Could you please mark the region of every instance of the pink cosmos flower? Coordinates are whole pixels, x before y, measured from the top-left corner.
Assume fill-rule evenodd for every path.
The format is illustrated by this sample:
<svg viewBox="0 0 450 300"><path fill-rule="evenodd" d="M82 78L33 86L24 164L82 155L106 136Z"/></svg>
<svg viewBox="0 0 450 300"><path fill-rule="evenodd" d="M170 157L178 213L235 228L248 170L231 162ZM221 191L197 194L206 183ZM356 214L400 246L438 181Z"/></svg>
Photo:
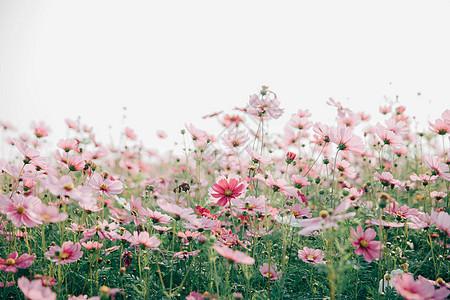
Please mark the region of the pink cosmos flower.
<svg viewBox="0 0 450 300"><path fill-rule="evenodd" d="M89 185L94 189L97 190L100 195L104 194L109 197L113 197L114 194L118 194L122 193L123 189L123 183L118 180L105 179L101 174L95 173L91 178Z"/></svg>
<svg viewBox="0 0 450 300"><path fill-rule="evenodd" d="M14 139L13 141L18 150L21 152L24 157L23 162L26 164L30 163L35 160L37 161L42 160L39 151L29 147L27 144L17 139Z"/></svg>
<svg viewBox="0 0 450 300"><path fill-rule="evenodd" d="M419 215L419 211L418 210L414 208L410 209L406 204L400 207L395 203L390 203L390 205L384 209L385 212L391 215L396 216L403 219L410 218L414 216L418 216Z"/></svg>
<svg viewBox="0 0 450 300"><path fill-rule="evenodd" d="M443 163L442 159L437 156L435 156L425 155L425 160L428 165L432 170L432 175L440 176L441 178L445 180L450 181L450 176L449 167L447 164Z"/></svg>
<svg viewBox="0 0 450 300"><path fill-rule="evenodd" d="M253 150L249 147L247 147L246 150L248 154L252 157L254 163L257 164L257 163L268 164L272 163L272 159L270 157L263 155L259 154L258 152Z"/></svg>
<svg viewBox="0 0 450 300"><path fill-rule="evenodd" d="M331 132L332 132L331 128L326 125L319 122L318 122L314 125L313 129L318 135L322 137L324 142L327 143L331 141Z"/></svg>
<svg viewBox="0 0 450 300"><path fill-rule="evenodd" d="M313 125L313 123L307 119L305 118L300 117L298 114L292 114L289 124L293 127L299 130L306 130L312 127Z"/></svg>
<svg viewBox="0 0 450 300"><path fill-rule="evenodd" d="M303 249L298 251L298 257L303 261L306 263L317 264L325 264L325 261L323 260L324 256L324 252L322 250L318 249L312 249L305 246Z"/></svg>
<svg viewBox="0 0 450 300"><path fill-rule="evenodd" d="M21 227L23 224L27 227L33 227L37 226L42 223L42 222L35 210L36 208L42 204L41 200L38 198L33 196L25 197L19 194L15 194L11 200L6 195L0 194L0 212L1 212L7 215L7 219L11 220L12 224L16 227Z"/></svg>
<svg viewBox="0 0 450 300"><path fill-rule="evenodd" d="M434 124L430 122L429 124L433 132L434 132L439 135L444 135L450 132L450 124L445 123L444 120L440 119L437 119Z"/></svg>
<svg viewBox="0 0 450 300"><path fill-rule="evenodd" d="M417 181L419 181L425 183L432 182L436 182L438 178L438 177L433 175L421 174L417 175L416 173L412 173L414 174L410 175L410 180L414 182Z"/></svg>
<svg viewBox="0 0 450 300"><path fill-rule="evenodd" d="M294 186L298 189L300 189L304 187L306 187L310 185L310 183L307 178L301 175L297 174L293 174L291 177L292 182Z"/></svg>
<svg viewBox="0 0 450 300"><path fill-rule="evenodd" d="M59 211L57 207L53 206L48 206L44 204L40 204L42 205L38 205L35 209L35 213L39 216L43 223L56 223L61 222L67 219L68 218L68 214L64 212L59 213Z"/></svg>
<svg viewBox="0 0 450 300"><path fill-rule="evenodd" d="M43 285L43 281L40 279L36 279L32 281L28 280L27 278L23 276L17 280L17 284L20 289L24 294L27 299L34 300L56 300L56 293L51 290L50 288Z"/></svg>
<svg viewBox="0 0 450 300"><path fill-rule="evenodd" d="M350 208L351 204L351 200L343 200L339 206L335 210L331 215L326 211L321 211L319 217L309 219L305 219L297 220L298 227L305 227L297 233L304 236L308 235L314 231L318 230L325 229L332 227L337 228L339 227L337 223L338 220L347 219L353 217L357 213L353 212L342 214Z"/></svg>
<svg viewBox="0 0 450 300"><path fill-rule="evenodd" d="M75 262L81 258L83 254L83 251L80 251L81 247L79 243L74 244L71 240L63 243L62 247L56 246L51 246L47 252L45 252L44 256L51 261L56 263L57 265Z"/></svg>
<svg viewBox="0 0 450 300"><path fill-rule="evenodd" d="M216 244L213 247L214 251L215 250L222 256L237 263L247 264L248 265L252 265L255 263L255 259L251 257L240 251L235 251L225 246L221 246Z"/></svg>
<svg viewBox="0 0 450 300"><path fill-rule="evenodd" d="M375 178L380 180L381 184L384 186L389 186L392 184L399 186L401 186L401 182L398 180L394 179L392 174L389 172L382 172L381 176L378 172L375 172Z"/></svg>
<svg viewBox="0 0 450 300"><path fill-rule="evenodd" d="M191 256L197 256L198 254L201 250L197 250L190 252L189 252L185 250L178 252L173 255L173 258L179 257L177 258L181 259L188 258Z"/></svg>
<svg viewBox="0 0 450 300"><path fill-rule="evenodd" d="M275 280L280 278L282 273L281 271L277 272L277 267L274 265L270 265L270 269L268 263L264 263L259 269L260 273L265 277L269 278L271 280Z"/></svg>
<svg viewBox="0 0 450 300"><path fill-rule="evenodd" d="M153 211L148 208L147 209L147 217L154 223L166 224L170 222L171 221L171 217L158 211Z"/></svg>
<svg viewBox="0 0 450 300"><path fill-rule="evenodd" d="M447 233L447 237L448 235L450 238L450 215L447 213L443 211L442 211L438 213L436 220L436 225L438 229Z"/></svg>
<svg viewBox="0 0 450 300"><path fill-rule="evenodd" d="M201 235L201 233L197 231L192 232L188 230L185 233L181 232L182 231L178 232L178 236L179 238L183 238L188 240L192 240L192 239L197 237Z"/></svg>
<svg viewBox="0 0 450 300"><path fill-rule="evenodd" d="M258 196L260 197L249 196L244 200L239 199L235 200L234 204L237 212L246 212L250 215L257 215L258 213L263 214L266 212L265 203L267 198L263 195Z"/></svg>
<svg viewBox="0 0 450 300"><path fill-rule="evenodd" d="M95 249L99 249L103 247L103 244L98 242L87 241L89 242L85 243L82 243L81 245L88 250Z"/></svg>
<svg viewBox="0 0 450 300"><path fill-rule="evenodd" d="M180 219L185 219L189 221L190 220L195 218L195 216L191 215L194 213L193 209L189 208L184 208L174 204L168 202L164 199L158 199L157 202L158 206L165 211L176 216L175 219L179 220Z"/></svg>
<svg viewBox="0 0 450 300"><path fill-rule="evenodd" d="M250 98L249 103L246 108L246 112L256 117L261 117L265 119L269 119L269 116L277 120L283 113L284 109L279 108L280 103L276 96L273 92L269 92L273 99L271 100L267 98L261 98L256 94L251 95Z"/></svg>
<svg viewBox="0 0 450 300"><path fill-rule="evenodd" d="M242 130L238 130L240 131L232 131L226 134L222 137L224 141L224 144L230 148L238 148L245 145L249 138L247 133Z"/></svg>
<svg viewBox="0 0 450 300"><path fill-rule="evenodd" d="M16 273L18 268L23 269L27 268L31 266L33 262L33 259L37 257L35 256L37 255L23 254L19 257L17 251L14 252L9 254L6 258L7 259L0 258L0 271L2 270L6 273L10 272L15 273Z"/></svg>
<svg viewBox="0 0 450 300"><path fill-rule="evenodd" d="M135 245L140 245L140 244L150 248L154 248L160 246L160 242L155 235L150 238L149 233L145 231L143 231L139 233L136 231L134 231L133 238L131 239L131 243Z"/></svg>
<svg viewBox="0 0 450 300"><path fill-rule="evenodd" d="M302 208L302 205L298 203L297 203L290 207L289 209L291 213L296 219L305 218L311 218L312 216L312 214L310 212L311 209L308 207Z"/></svg>
<svg viewBox="0 0 450 300"><path fill-rule="evenodd" d="M70 152L71 150L76 151L78 151L78 147L79 143L77 140L73 139L62 139L58 142L57 147L58 147L66 152Z"/></svg>
<svg viewBox="0 0 450 300"><path fill-rule="evenodd" d="M167 134L163 131L162 130L158 130L156 133L159 138L163 139L167 138Z"/></svg>
<svg viewBox="0 0 450 300"><path fill-rule="evenodd" d="M401 137L397 135L393 132L385 128L385 127L378 123L377 126L376 132L379 138L380 138L384 145L386 145L394 147L399 148L403 145Z"/></svg>
<svg viewBox="0 0 450 300"><path fill-rule="evenodd" d="M238 127L240 123L244 121L244 120L245 119L238 115L232 115L226 114L221 122L222 125L227 128L231 127L233 125L236 127Z"/></svg>
<svg viewBox="0 0 450 300"><path fill-rule="evenodd" d="M48 136L48 132L49 130L48 128L42 120L39 124L37 124L34 122L32 123L32 127L34 131L35 136L38 138L40 138Z"/></svg>
<svg viewBox="0 0 450 300"><path fill-rule="evenodd" d="M255 178L256 179L263 181L267 185L271 187L272 187L273 191L276 192L278 191L282 193L286 196L294 197L294 198L298 197L298 193L297 188L288 186L286 180L279 178L275 181L273 177L270 172L271 171L267 171L267 180L263 175L259 174L255 176Z"/></svg>
<svg viewBox="0 0 450 300"><path fill-rule="evenodd" d="M421 278L414 280L413 274L404 273L396 275L396 280L392 282L393 285L397 292L407 300L415 300L428 299L441 300L446 299L450 292L445 286L435 290L434 285L430 283L426 280Z"/></svg>
<svg viewBox="0 0 450 300"><path fill-rule="evenodd" d="M231 174L227 178L223 176L220 176L215 184L209 189L209 193L210 193L212 197L218 199L217 204L220 206L225 206L232 199L238 198L245 194L246 186L247 188L247 183L238 176Z"/></svg>
<svg viewBox="0 0 450 300"><path fill-rule="evenodd" d="M73 172L83 170L83 169L85 166L85 162L80 156L68 155L67 158L67 166L69 170Z"/></svg>
<svg viewBox="0 0 450 300"><path fill-rule="evenodd" d="M136 140L137 136L136 135L132 129L128 127L126 127L125 130L125 135L131 140Z"/></svg>
<svg viewBox="0 0 450 300"><path fill-rule="evenodd" d="M379 259L381 256L381 252L382 246L381 242L372 240L377 236L375 230L371 228L368 229L364 232L361 226L358 226L356 232L352 226L351 230L351 234L353 238L352 245L357 248L353 251L358 255L363 255L365 260L370 263L375 259Z"/></svg>
<svg viewBox="0 0 450 300"><path fill-rule="evenodd" d="M332 132L330 137L331 141L337 145L339 150L344 151L350 151L358 154L362 154L365 150L364 144L360 137L354 135L351 128L340 125L336 130Z"/></svg>
<svg viewBox="0 0 450 300"><path fill-rule="evenodd" d="M392 106L380 106L379 108L380 114L381 112L384 116L385 115L390 112L392 108L390 107Z"/></svg>

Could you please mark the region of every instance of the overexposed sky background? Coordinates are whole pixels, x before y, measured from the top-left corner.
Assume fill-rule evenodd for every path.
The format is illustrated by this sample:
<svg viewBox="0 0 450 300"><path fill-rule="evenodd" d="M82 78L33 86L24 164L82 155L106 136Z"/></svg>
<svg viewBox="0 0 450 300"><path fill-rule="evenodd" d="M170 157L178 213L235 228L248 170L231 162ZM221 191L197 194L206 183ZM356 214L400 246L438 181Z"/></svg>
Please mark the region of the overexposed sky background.
<svg viewBox="0 0 450 300"><path fill-rule="evenodd" d="M0 1L0 120L12 122L21 132L31 133L31 120L43 120L52 128L51 137L55 142L66 135L65 118L75 119L81 115L81 122L92 126L100 140L108 144L110 133L116 142L124 125L131 127L147 147L170 149L175 141L181 142L180 130L187 122L214 134L219 128L214 121L201 119L202 115L222 110L232 113L233 107L245 107L250 94L258 91L263 83L276 92L286 112L282 119L272 121L271 130L281 131L291 114L300 109L310 109L313 121L334 122L335 109L324 104L330 96L352 109L378 115L378 106L385 104L384 95L395 99L396 94L409 113L416 116L421 128L427 127L426 121L436 119L449 106L450 92L450 1L163 1ZM169 139L161 142L155 134L160 128L169 134ZM122 119L125 105L127 117L122 126Z"/></svg>

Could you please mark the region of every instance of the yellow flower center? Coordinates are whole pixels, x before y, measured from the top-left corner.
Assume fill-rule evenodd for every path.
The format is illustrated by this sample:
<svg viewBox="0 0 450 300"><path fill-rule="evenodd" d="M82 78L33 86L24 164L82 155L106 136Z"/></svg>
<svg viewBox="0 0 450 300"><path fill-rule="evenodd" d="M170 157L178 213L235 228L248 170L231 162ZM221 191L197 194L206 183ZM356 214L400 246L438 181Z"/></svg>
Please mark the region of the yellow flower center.
<svg viewBox="0 0 450 300"><path fill-rule="evenodd" d="M272 278L274 275L271 273L267 272L264 274L270 278Z"/></svg>
<svg viewBox="0 0 450 300"><path fill-rule="evenodd" d="M224 196L231 196L232 195L232 191L228 189L227 189L224 194L226 195Z"/></svg>
<svg viewBox="0 0 450 300"><path fill-rule="evenodd" d="M98 224L95 228L97 231L102 230L102 227L99 225Z"/></svg>
<svg viewBox="0 0 450 300"><path fill-rule="evenodd" d="M360 242L360 246L364 248L367 248L368 246L368 242L365 240L361 240Z"/></svg>
<svg viewBox="0 0 450 300"><path fill-rule="evenodd" d="M74 186L73 184L69 183L68 183L64 185L64 189L68 191L69 191L73 190Z"/></svg>
<svg viewBox="0 0 450 300"><path fill-rule="evenodd" d="M254 205L252 204L251 203L248 207L249 211L250 210L254 209Z"/></svg>
<svg viewBox="0 0 450 300"><path fill-rule="evenodd" d="M314 260L315 258L315 256L311 254L308 254L307 257L308 260Z"/></svg>
<svg viewBox="0 0 450 300"><path fill-rule="evenodd" d="M42 214L44 215L40 215L46 220L50 219L50 216L46 214Z"/></svg>
<svg viewBox="0 0 450 300"><path fill-rule="evenodd" d="M15 264L15 260L11 258L9 258L8 260L7 258L6 264L10 266L10 265L14 265Z"/></svg>
<svg viewBox="0 0 450 300"><path fill-rule="evenodd" d="M106 184L102 184L100 187L100 190L106 191L108 187L107 186Z"/></svg>
<svg viewBox="0 0 450 300"><path fill-rule="evenodd" d="M60 258L63 259L67 259L69 256L69 254L64 252L60 254Z"/></svg>
<svg viewBox="0 0 450 300"><path fill-rule="evenodd" d="M17 209L17 212L21 214L25 212L25 208L21 206L20 205Z"/></svg>
<svg viewBox="0 0 450 300"><path fill-rule="evenodd" d="M321 210L319 214L321 218L326 218L329 214L327 210Z"/></svg>

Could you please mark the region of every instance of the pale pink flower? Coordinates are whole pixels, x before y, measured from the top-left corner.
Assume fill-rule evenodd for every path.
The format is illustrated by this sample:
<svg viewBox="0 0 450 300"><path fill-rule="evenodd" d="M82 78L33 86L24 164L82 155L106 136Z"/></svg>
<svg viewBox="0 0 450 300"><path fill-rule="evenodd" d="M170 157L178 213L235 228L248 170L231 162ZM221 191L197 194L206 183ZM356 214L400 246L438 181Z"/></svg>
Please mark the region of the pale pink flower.
<svg viewBox="0 0 450 300"><path fill-rule="evenodd" d="M410 175L410 180L414 182L419 181L425 183L432 182L436 182L438 178L437 176L425 174L421 174L417 175L416 173L412 173L414 174Z"/></svg>
<svg viewBox="0 0 450 300"><path fill-rule="evenodd" d="M83 170L83 169L85 166L85 162L80 156L68 155L67 158L67 166L69 170L73 172Z"/></svg>
<svg viewBox="0 0 450 300"><path fill-rule="evenodd" d="M109 197L114 197L111 195L122 193L123 189L123 183L118 180L105 179L101 174L95 173L91 178L89 185L94 189L97 190L100 195L104 194Z"/></svg>
<svg viewBox="0 0 450 300"><path fill-rule="evenodd" d="M325 261L323 260L324 256L325 256L323 251L319 249L312 249L305 246L303 249L298 251L298 256L302 261L306 263L317 264L325 264Z"/></svg>
<svg viewBox="0 0 450 300"><path fill-rule="evenodd" d="M273 191L276 192L278 191L282 193L286 196L294 197L298 197L298 193L297 188L288 186L288 185L287 181L281 178L278 178L275 182L275 180L271 174L270 171L267 171L267 178L266 178L261 174L256 175L255 178L256 179L263 181L268 186L272 187Z"/></svg>
<svg viewBox="0 0 450 300"><path fill-rule="evenodd" d="M378 122L376 132L378 136L385 146L386 145L398 148L403 146L401 145L403 145L401 137L396 135L395 133L387 129L380 124Z"/></svg>
<svg viewBox="0 0 450 300"><path fill-rule="evenodd" d="M16 227L21 227L23 224L27 227L33 227L43 224L39 216L36 212L36 208L42 204L41 200L38 198L33 196L25 197L19 194L14 194L11 200L6 196L0 193L0 212L1 212L7 215L7 219L11 220L12 224Z"/></svg>
<svg viewBox="0 0 450 300"><path fill-rule="evenodd" d="M448 235L450 238L450 218L449 214L443 211L442 211L438 213L436 220L436 225L438 229L447 233L447 237Z"/></svg>
<svg viewBox="0 0 450 300"><path fill-rule="evenodd" d="M161 242L158 240L156 236L154 236L150 237L148 232L147 231L143 231L139 233L136 231L134 231L133 238L131 239L131 243L135 245L143 245L150 248L154 248L159 246Z"/></svg>
<svg viewBox="0 0 450 300"><path fill-rule="evenodd" d="M183 238L188 240L192 240L192 239L197 237L201 235L201 233L197 231L192 232L188 230L187 231L183 233L182 231L178 232L178 236L179 238Z"/></svg>
<svg viewBox="0 0 450 300"><path fill-rule="evenodd" d="M391 108L392 110L391 106L380 106L379 108L380 114L381 112L384 116L385 115L390 112L391 112Z"/></svg>
<svg viewBox="0 0 450 300"><path fill-rule="evenodd" d="M312 216L312 214L310 212L311 209L308 207L302 208L302 205L298 203L297 203L290 207L289 209L292 215L297 219L307 218L311 218Z"/></svg>
<svg viewBox="0 0 450 300"><path fill-rule="evenodd" d="M297 189L302 189L300 188L306 187L310 185L309 179L299 174L293 174L291 177L292 183Z"/></svg>
<svg viewBox="0 0 450 300"><path fill-rule="evenodd" d="M85 242L81 244L82 246L88 250L95 249L99 249L103 247L103 243L88 241L89 242Z"/></svg>
<svg viewBox="0 0 450 300"><path fill-rule="evenodd" d="M32 281L28 280L27 278L23 276L17 280L17 284L20 289L24 294L27 299L32 300L56 300L56 293L52 291L49 287L43 285L43 281L40 279L36 279Z"/></svg>
<svg viewBox="0 0 450 300"><path fill-rule="evenodd" d="M71 151L69 150L78 151L78 147L79 143L78 140L72 139L62 139L58 142L57 146L66 152L67 152Z"/></svg>
<svg viewBox="0 0 450 300"><path fill-rule="evenodd" d="M225 246L221 246L216 244L212 248L217 251L220 255L236 263L240 263L249 265L253 265L255 263L255 259L238 250L235 251Z"/></svg>
<svg viewBox="0 0 450 300"><path fill-rule="evenodd" d="M59 213L59 211L57 207L53 206L48 206L44 204L41 204L35 208L35 213L39 216L43 223L56 223L61 222L67 219L69 215L65 212L63 212Z"/></svg>
<svg viewBox="0 0 450 300"><path fill-rule="evenodd" d="M197 250L190 252L189 252L185 250L178 252L173 255L173 258L179 257L177 258L181 259L188 258L191 256L197 256L198 254L201 250Z"/></svg>
<svg viewBox="0 0 450 300"><path fill-rule="evenodd" d="M318 230L325 229L332 227L337 228L339 227L337 223L338 220L347 219L353 217L357 213L353 212L342 214L350 208L351 204L351 200L343 200L339 206L335 210L331 215L326 211L321 211L319 217L309 219L305 219L297 220L298 227L305 227L297 233L304 236L308 235L314 231Z"/></svg>
<svg viewBox="0 0 450 300"><path fill-rule="evenodd" d="M336 144L339 150L344 151L350 151L358 154L362 154L365 150L364 144L360 137L354 135L351 128L340 125L336 130L332 132L330 138L332 142Z"/></svg>
<svg viewBox="0 0 450 300"><path fill-rule="evenodd" d="M375 259L379 259L381 256L381 252L382 246L381 242L372 240L377 236L375 230L371 228L368 229L364 232L361 226L358 226L356 232L353 227L351 229L352 245L357 248L353 251L358 255L363 255L365 260L370 263Z"/></svg>
<svg viewBox="0 0 450 300"><path fill-rule="evenodd" d="M242 130L238 130L240 131L232 131L226 134L222 137L224 141L224 144L230 148L238 148L245 145L249 138L247 133Z"/></svg>
<svg viewBox="0 0 450 300"><path fill-rule="evenodd" d="M318 135L322 137L324 142L327 143L331 141L331 133L332 131L330 127L326 125L319 122L318 122L314 125L313 129Z"/></svg>
<svg viewBox="0 0 450 300"><path fill-rule="evenodd" d="M171 221L171 217L158 211L153 211L148 208L147 209L147 217L154 223L166 224L170 222Z"/></svg>
<svg viewBox="0 0 450 300"><path fill-rule="evenodd" d="M440 300L446 299L450 292L446 287L442 287L439 289L435 290L434 285L430 283L426 280L420 278L415 281L412 274L404 273L396 275L396 280L392 282L393 285L397 292L407 300L416 300L429 299Z"/></svg>
<svg viewBox="0 0 450 300"><path fill-rule="evenodd" d="M272 159L269 157L268 156L259 154L258 152L253 150L249 147L247 147L246 150L248 154L252 157L254 163L256 164L260 162L260 163L264 164L268 164L272 163Z"/></svg>
<svg viewBox="0 0 450 300"><path fill-rule="evenodd" d="M33 259L36 258L36 255L32 255L28 254L27 253L23 254L19 257L17 251L11 253L5 258L7 259L0 258L0 271L7 273L9 272L16 273L18 268L23 269L27 268L31 266L33 262Z"/></svg>
<svg viewBox="0 0 450 300"><path fill-rule="evenodd" d="M441 178L445 180L450 181L450 177L449 166L442 161L442 159L437 156L433 156L427 155L425 157L425 161L432 170L432 175L440 176Z"/></svg>
<svg viewBox="0 0 450 300"><path fill-rule="evenodd" d="M80 130L78 124L77 126L76 122L69 119L66 119L65 121L67 126L70 128L76 130L74 131L78 131Z"/></svg>
<svg viewBox="0 0 450 300"><path fill-rule="evenodd" d="M395 203L390 203L389 206L384 209L385 212L391 215L399 217L403 219L410 218L414 216L418 216L419 215L419 211L418 210L414 208L410 209L406 204L400 207Z"/></svg>
<svg viewBox="0 0 450 300"><path fill-rule="evenodd" d="M389 186L392 184L399 186L401 186L402 185L400 181L393 178L393 175L389 172L382 172L382 174L380 174L377 172L375 172L375 178L379 179L382 185L385 186Z"/></svg>
<svg viewBox="0 0 450 300"><path fill-rule="evenodd" d="M30 147L25 143L17 139L14 139L13 141L18 150L21 152L24 157L23 162L25 163L23 164L28 164L32 162L34 160L38 161L43 160L41 159L39 151L36 150Z"/></svg>
<svg viewBox="0 0 450 300"><path fill-rule="evenodd" d="M189 208L183 208L175 204L169 203L164 199L158 199L157 202L158 206L165 211L176 216L175 219L179 220L180 219L185 219L189 221L190 220L196 217L192 215L194 213L193 209Z"/></svg>
<svg viewBox="0 0 450 300"><path fill-rule="evenodd" d="M245 200L237 199L233 201L233 207L234 205L236 211L239 212L246 212L250 215L258 215L258 213L263 214L266 212L265 203L267 198L263 195L258 196L260 197L248 196Z"/></svg>
<svg viewBox="0 0 450 300"><path fill-rule="evenodd" d="M35 136L38 138L40 138L48 136L48 133L49 129L42 120L39 124L37 124L34 122L32 123L32 127L34 131Z"/></svg>
<svg viewBox="0 0 450 300"><path fill-rule="evenodd" d="M307 119L305 118L300 117L298 114L292 114L289 124L293 127L299 130L306 130L312 127L313 125L313 123Z"/></svg>
<svg viewBox="0 0 450 300"><path fill-rule="evenodd" d="M444 135L450 132L450 124L445 123L444 120L440 119L437 119L434 124L430 122L429 121L430 128L431 126L432 131L439 135Z"/></svg>
<svg viewBox="0 0 450 300"><path fill-rule="evenodd" d="M256 94L251 95L250 98L249 103L246 108L246 112L256 117L267 119L270 117L277 119L284 113L284 109L279 108L280 103L275 94L271 92L269 93L274 96L272 100L265 98L260 97Z"/></svg>
<svg viewBox="0 0 450 300"><path fill-rule="evenodd" d="M83 254L83 251L80 251L81 247L79 243L74 244L71 240L63 243L62 247L56 246L51 246L47 252L45 252L44 256L51 261L56 263L57 265L75 262L81 258Z"/></svg>
<svg viewBox="0 0 450 300"><path fill-rule="evenodd" d="M163 131L162 130L158 130L156 133L159 138L163 139L167 138L167 134Z"/></svg>
<svg viewBox="0 0 450 300"><path fill-rule="evenodd" d="M136 135L132 129L128 127L126 127L125 130L125 135L131 140L136 140L137 136Z"/></svg>
<svg viewBox="0 0 450 300"><path fill-rule="evenodd" d="M276 265L270 265L270 269L268 263L264 263L259 269L260 273L265 277L269 278L271 280L276 280L280 278L282 273L281 271L277 272L277 268Z"/></svg>

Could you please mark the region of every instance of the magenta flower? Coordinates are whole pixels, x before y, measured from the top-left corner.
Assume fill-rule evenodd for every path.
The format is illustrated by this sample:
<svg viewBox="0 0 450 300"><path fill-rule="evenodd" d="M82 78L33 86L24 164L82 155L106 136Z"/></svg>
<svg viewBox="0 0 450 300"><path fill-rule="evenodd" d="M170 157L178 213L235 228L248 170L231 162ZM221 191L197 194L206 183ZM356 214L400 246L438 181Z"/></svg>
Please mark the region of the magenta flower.
<svg viewBox="0 0 450 300"><path fill-rule="evenodd" d="M364 232L361 226L358 226L356 232L355 232L354 228L351 228L351 234L353 238L352 245L357 248L353 251L358 255L363 255L365 260L370 263L375 259L379 259L381 256L381 252L382 246L381 242L372 240L377 236L375 230L371 228L368 229Z"/></svg>
<svg viewBox="0 0 450 300"><path fill-rule="evenodd" d="M1 212L7 215L7 219L11 220L12 224L16 227L21 227L23 224L27 227L33 227L37 226L42 223L41 219L35 210L38 207L43 204L39 198L33 196L25 197L19 194L14 194L12 200L6 196L0 193L0 212Z"/></svg>
<svg viewBox="0 0 450 300"><path fill-rule="evenodd" d="M57 265L75 262L81 258L83 254L83 251L80 251L81 247L79 243L74 244L73 242L69 241L63 243L62 247L56 246L51 246L47 252L45 252L44 256L51 261L56 263Z"/></svg>
<svg viewBox="0 0 450 300"><path fill-rule="evenodd" d="M217 244L213 246L213 249L217 251L220 255L228 259L237 263L247 264L248 265L252 265L255 263L255 259L251 257L240 251L235 251L225 246L221 246Z"/></svg>
<svg viewBox="0 0 450 300"><path fill-rule="evenodd" d="M306 263L317 264L325 264L325 261L323 260L324 256L324 252L322 250L318 249L312 249L305 246L303 249L298 251L298 257L303 261Z"/></svg>
<svg viewBox="0 0 450 300"><path fill-rule="evenodd" d="M280 278L282 273L281 271L277 272L277 268L275 265L271 265L269 269L269 263L264 263L259 269L259 270L263 276L268 278L271 280L275 280Z"/></svg>
<svg viewBox="0 0 450 300"><path fill-rule="evenodd" d="M102 195L104 194L109 197L114 197L111 195L115 194L119 194L122 193L123 189L123 183L118 180L105 179L101 174L95 173L91 178L90 182L90 186L94 189L96 190Z"/></svg>
<svg viewBox="0 0 450 300"><path fill-rule="evenodd" d="M35 256L37 255L23 254L19 257L18 256L18 252L16 251L14 252L9 254L6 259L0 258L0 271L2 270L6 273L10 272L15 273L16 273L18 268L23 269L27 268L31 266L33 262L33 259L37 257Z"/></svg>
<svg viewBox="0 0 450 300"><path fill-rule="evenodd" d="M27 299L34 300L56 300L56 293L51 290L50 288L43 285L43 281L40 279L36 279L32 281L29 280L25 277L20 277L17 281L18 286L24 294Z"/></svg>
<svg viewBox="0 0 450 300"><path fill-rule="evenodd" d="M216 183L212 187L209 191L212 197L218 199L217 204L220 206L224 206L232 199L238 198L242 196L245 192L247 185L248 184L239 177L235 175L230 174L227 179L223 176L219 177Z"/></svg>

